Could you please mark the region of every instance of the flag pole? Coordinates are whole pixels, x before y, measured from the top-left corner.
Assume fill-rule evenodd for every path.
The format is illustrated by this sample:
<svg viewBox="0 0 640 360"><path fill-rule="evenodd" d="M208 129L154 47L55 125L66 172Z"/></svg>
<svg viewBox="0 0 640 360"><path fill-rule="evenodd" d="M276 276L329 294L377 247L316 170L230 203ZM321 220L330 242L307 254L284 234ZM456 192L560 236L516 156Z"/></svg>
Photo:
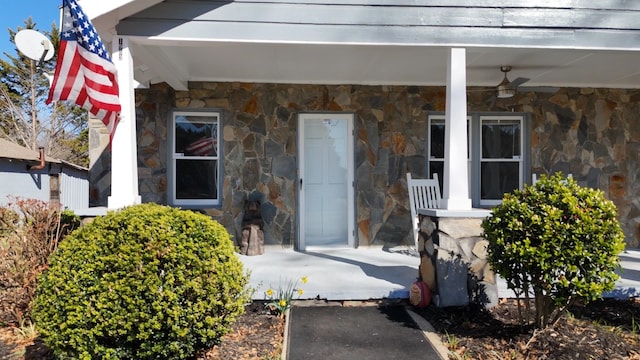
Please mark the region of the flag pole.
<svg viewBox="0 0 640 360"><path fill-rule="evenodd" d="M46 103L61 100L71 101L87 110L91 116L102 121L109 132L112 161L111 172L111 195L108 199L108 207L114 209L140 203L138 192L137 159L135 120L135 105L133 81L133 63L127 39L116 35L111 40L111 47L107 48L88 17L76 0L62 0L60 43L54 77ZM118 132L120 117L125 123Z"/></svg>

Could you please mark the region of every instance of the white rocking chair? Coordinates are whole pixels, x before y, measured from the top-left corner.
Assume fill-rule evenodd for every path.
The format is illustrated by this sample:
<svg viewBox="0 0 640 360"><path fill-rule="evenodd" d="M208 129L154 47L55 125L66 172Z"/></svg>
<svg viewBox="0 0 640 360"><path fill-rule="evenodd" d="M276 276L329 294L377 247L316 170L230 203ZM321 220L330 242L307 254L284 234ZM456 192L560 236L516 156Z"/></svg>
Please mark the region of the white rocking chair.
<svg viewBox="0 0 640 360"><path fill-rule="evenodd" d="M418 249L419 229L418 209L435 209L440 208L441 196L438 175L434 173L433 175L433 179L415 179L411 177L411 173L407 173L407 183L410 203L412 222L412 227L414 238L415 247Z"/></svg>

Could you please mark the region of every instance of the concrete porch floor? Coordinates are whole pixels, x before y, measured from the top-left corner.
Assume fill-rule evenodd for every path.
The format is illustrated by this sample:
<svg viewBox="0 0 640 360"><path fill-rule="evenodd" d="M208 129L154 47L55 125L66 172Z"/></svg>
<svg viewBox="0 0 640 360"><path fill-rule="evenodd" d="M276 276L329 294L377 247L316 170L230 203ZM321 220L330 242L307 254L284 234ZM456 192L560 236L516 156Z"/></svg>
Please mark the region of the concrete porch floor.
<svg viewBox="0 0 640 360"><path fill-rule="evenodd" d="M385 248L379 247L361 247L357 249L327 249L298 252L291 249L284 249L278 246L267 246L263 255L253 256L239 256L246 269L250 271L250 285L255 291L253 298L257 300L265 300L265 291L270 288L276 291L280 288L286 288L290 282L295 282L305 275L309 281L305 284L298 282L298 287L305 291L300 297L294 296L295 299L350 300L359 300L408 298L410 284L417 279L419 258L416 252L406 247ZM629 249L620 255L622 268L620 272L621 277L616 283L615 289L604 296L621 298L632 297L640 297L640 249ZM503 280L498 279L499 298L513 297L513 293L507 289Z"/></svg>

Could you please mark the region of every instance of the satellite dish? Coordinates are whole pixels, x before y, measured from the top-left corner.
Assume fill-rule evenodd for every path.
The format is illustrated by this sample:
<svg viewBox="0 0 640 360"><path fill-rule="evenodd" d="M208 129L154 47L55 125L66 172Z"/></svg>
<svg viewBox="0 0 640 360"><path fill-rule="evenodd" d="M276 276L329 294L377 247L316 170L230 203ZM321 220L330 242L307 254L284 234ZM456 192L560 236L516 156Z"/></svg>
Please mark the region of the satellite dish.
<svg viewBox="0 0 640 360"><path fill-rule="evenodd" d="M40 62L50 60L53 56L55 51L51 42L46 36L32 29L24 29L15 34L15 43L18 49L22 54L31 59Z"/></svg>

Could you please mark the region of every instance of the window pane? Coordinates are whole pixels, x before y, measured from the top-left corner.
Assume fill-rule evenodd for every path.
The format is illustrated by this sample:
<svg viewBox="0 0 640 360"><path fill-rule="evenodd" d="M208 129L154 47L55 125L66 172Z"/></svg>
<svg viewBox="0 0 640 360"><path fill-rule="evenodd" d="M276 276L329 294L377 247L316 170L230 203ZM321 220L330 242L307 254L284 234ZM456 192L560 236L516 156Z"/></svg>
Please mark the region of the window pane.
<svg viewBox="0 0 640 360"><path fill-rule="evenodd" d="M512 159L520 156L520 122L517 120L490 120L482 122L482 157L485 159Z"/></svg>
<svg viewBox="0 0 640 360"><path fill-rule="evenodd" d="M429 130L429 159L444 159L445 155L445 120L437 119L430 119ZM467 157L468 159L471 149L471 139L469 135L470 131L469 125L469 121L467 121L467 139L468 143L467 150Z"/></svg>
<svg viewBox="0 0 640 360"><path fill-rule="evenodd" d="M481 199L488 199L501 200L504 193L510 192L515 189L519 189L520 169L520 162L483 162L481 165Z"/></svg>
<svg viewBox="0 0 640 360"><path fill-rule="evenodd" d="M217 199L217 181L218 181L216 169L217 169L217 160L198 160L176 159L176 199Z"/></svg>
<svg viewBox="0 0 640 360"><path fill-rule="evenodd" d="M443 187L444 171L444 161L430 161L429 163L429 167L427 175L427 178L433 178L433 174L436 173L438 176L439 183L441 191L442 191Z"/></svg>
<svg viewBox="0 0 640 360"><path fill-rule="evenodd" d="M444 121L432 120L430 126L430 158L444 159L444 148L445 130L445 126Z"/></svg>
<svg viewBox="0 0 640 360"><path fill-rule="evenodd" d="M175 153L183 154L185 156L217 156L218 152L218 124L216 116L190 116L178 115L175 121Z"/></svg>

